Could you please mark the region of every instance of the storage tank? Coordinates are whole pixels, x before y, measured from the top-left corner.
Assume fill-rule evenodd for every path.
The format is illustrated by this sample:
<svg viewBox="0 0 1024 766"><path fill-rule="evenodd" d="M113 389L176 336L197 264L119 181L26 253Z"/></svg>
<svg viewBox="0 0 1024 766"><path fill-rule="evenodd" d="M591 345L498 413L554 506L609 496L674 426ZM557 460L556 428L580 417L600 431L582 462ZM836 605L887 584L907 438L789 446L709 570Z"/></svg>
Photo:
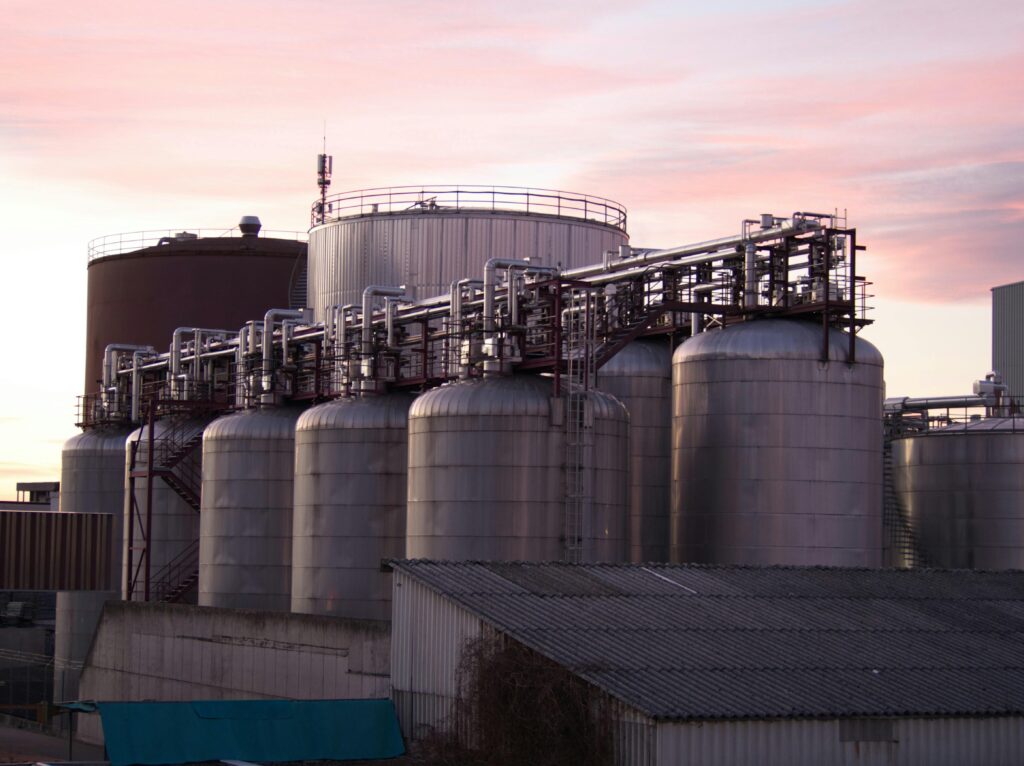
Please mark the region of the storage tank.
<svg viewBox="0 0 1024 766"><path fill-rule="evenodd" d="M893 478L896 494L908 519L918 551L926 565L945 568L1024 569L1024 423L1020 419L995 417L937 429L892 441Z"/></svg>
<svg viewBox="0 0 1024 766"><path fill-rule="evenodd" d="M291 602L292 512L295 454L295 427L302 410L292 407L245 411L217 419L204 430L202 444L202 491L201 495L198 604L204 606L289 611Z"/></svg>
<svg viewBox="0 0 1024 766"><path fill-rule="evenodd" d="M452 280L481 276L486 261L491 257L529 258L536 264L567 268L599 262L606 250L615 250L628 242L625 207L610 200L576 193L512 187L437 186L429 187L400 187L344 192L329 198L325 221L314 226L309 233L308 306L314 308L317 321L324 321L329 306L358 303L366 285L405 285L409 299L421 299L448 293Z"/></svg>
<svg viewBox="0 0 1024 766"><path fill-rule="evenodd" d="M856 364L848 364L849 335L830 329L828 362L821 361L824 333L820 323L766 318L705 332L683 343L673 355L672 561L721 564L879 566L881 555L883 359L871 343L856 339Z"/></svg>
<svg viewBox="0 0 1024 766"><path fill-rule="evenodd" d="M633 341L598 371L598 388L616 397L629 410L630 480L628 540L630 562L668 562L669 552L671 419L671 340L666 338Z"/></svg>
<svg viewBox="0 0 1024 766"><path fill-rule="evenodd" d="M524 375L481 379L442 386L419 396L409 412L409 439L407 557L447 560L560 560L565 557L567 444L565 427L560 421L565 399L553 400L553 379L539 376ZM595 391L589 393L587 419L592 421L592 502L590 517L582 520L583 561L621 562L626 560L629 416L624 406L610 395Z"/></svg>
<svg viewBox="0 0 1024 766"><path fill-rule="evenodd" d="M188 580L190 585L173 599L196 604L196 584L198 569L199 509L190 505L164 478L157 476L153 479L152 498L152 525L148 548L150 555L151 600L160 600ZM168 443L195 445L183 452L183 458L171 453L175 476L185 477L186 483L196 482L193 488L197 495L200 485L202 451L198 444L207 421L199 419L180 420L169 418L154 422L154 437L157 447L154 456L155 467L159 468L166 455L177 450L167 448ZM129 526L127 521L131 512L131 486L129 482L132 442L139 442L135 469L142 472L147 466L149 445L148 424L131 432L124 444L125 519L124 536L127 556ZM133 568L138 566L143 547L147 547L140 519L133 516ZM143 476L135 478L135 497L142 519L146 516L148 479ZM144 576L139 568L136 588L131 600L145 600L143 587ZM122 590L127 595L128 579L126 575L122 579Z"/></svg>
<svg viewBox="0 0 1024 766"><path fill-rule="evenodd" d="M124 496L124 444L129 429L112 427L86 431L68 439L63 446L61 458L60 512L110 513L114 516L110 545L112 588L106 591L65 591L57 593L54 641L54 701L78 700L78 683L82 665L87 655L106 600L120 598L119 581L122 564L121 540Z"/></svg>
<svg viewBox="0 0 1024 766"><path fill-rule="evenodd" d="M152 231L107 235L89 243L86 331L85 391L90 392L98 388L104 349L110 343L149 345L164 350L174 330L181 325L235 329L273 307L290 306L292 289L305 278L306 234L260 231L259 219L246 216L239 231Z"/></svg>
<svg viewBox="0 0 1024 766"><path fill-rule="evenodd" d="M297 424L293 531L292 612L391 620L391 577L380 568L383 560L405 556L407 421L412 395L394 394L341 399L312 408L302 415Z"/></svg>

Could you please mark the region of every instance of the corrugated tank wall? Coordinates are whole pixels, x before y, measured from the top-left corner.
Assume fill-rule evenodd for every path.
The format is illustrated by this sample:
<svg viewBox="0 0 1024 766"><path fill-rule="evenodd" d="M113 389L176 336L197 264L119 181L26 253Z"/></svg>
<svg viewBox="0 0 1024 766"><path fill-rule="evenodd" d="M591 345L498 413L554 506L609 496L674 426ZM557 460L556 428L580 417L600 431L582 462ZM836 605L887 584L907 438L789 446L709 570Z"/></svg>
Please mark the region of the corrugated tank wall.
<svg viewBox="0 0 1024 766"><path fill-rule="evenodd" d="M1024 334L1024 281L992 288L992 368L1001 373L1011 395L1015 397L1024 397L1024 345L1020 342Z"/></svg>
<svg viewBox="0 0 1024 766"><path fill-rule="evenodd" d="M421 299L447 293L452 280L481 276L485 262L491 257L530 258L534 263L567 268L600 261L603 252L629 242L625 232L605 225L548 216L463 211L422 213L406 215L388 214L341 219L317 227L310 232L308 267L308 306L314 308L318 322L323 320L327 306L359 303L363 289L369 285L406 285L408 298Z"/></svg>

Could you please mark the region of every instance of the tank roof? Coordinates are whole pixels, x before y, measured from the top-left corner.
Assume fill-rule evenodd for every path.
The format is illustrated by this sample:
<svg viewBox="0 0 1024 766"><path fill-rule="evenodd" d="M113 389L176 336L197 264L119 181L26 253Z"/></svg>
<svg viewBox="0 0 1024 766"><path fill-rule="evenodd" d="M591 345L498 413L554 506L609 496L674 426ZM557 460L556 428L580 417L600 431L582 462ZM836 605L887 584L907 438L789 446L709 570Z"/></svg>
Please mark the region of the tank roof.
<svg viewBox="0 0 1024 766"><path fill-rule="evenodd" d="M351 218L388 215L472 213L513 214L551 217L606 226L626 232L627 210L622 204L606 198L574 192L528 187L441 184L437 185L384 187L341 192L315 201L312 208L311 226Z"/></svg>
<svg viewBox="0 0 1024 766"><path fill-rule="evenodd" d="M142 255L161 254L199 249L210 250L270 249L290 245L296 249L305 249L308 236L306 232L261 230L256 234L242 232L237 226L226 230L197 228L149 230L109 234L91 240L88 244L88 260L90 264L98 260L121 255Z"/></svg>

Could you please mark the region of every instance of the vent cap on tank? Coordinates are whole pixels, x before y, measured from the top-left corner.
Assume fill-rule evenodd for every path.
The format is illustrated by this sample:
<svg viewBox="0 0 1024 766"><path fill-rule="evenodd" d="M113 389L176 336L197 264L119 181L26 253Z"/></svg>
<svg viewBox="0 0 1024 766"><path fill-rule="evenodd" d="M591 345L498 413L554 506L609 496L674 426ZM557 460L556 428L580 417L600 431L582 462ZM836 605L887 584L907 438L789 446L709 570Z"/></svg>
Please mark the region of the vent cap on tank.
<svg viewBox="0 0 1024 766"><path fill-rule="evenodd" d="M250 237L256 237L261 229L261 222L258 216L242 216L239 222L238 226L243 236Z"/></svg>

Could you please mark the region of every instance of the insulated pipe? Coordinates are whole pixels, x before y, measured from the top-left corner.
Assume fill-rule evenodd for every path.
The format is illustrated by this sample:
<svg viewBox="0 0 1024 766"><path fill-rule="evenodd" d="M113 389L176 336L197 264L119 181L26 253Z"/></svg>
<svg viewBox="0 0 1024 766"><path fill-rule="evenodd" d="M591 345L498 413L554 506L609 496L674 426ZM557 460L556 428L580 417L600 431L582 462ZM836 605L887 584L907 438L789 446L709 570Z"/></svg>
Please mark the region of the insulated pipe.
<svg viewBox="0 0 1024 766"><path fill-rule="evenodd" d="M181 365L181 349L182 335L193 334L196 344L195 356L197 360L201 352L199 343L203 334L212 334L227 338L232 332L227 330L210 329L195 327L179 327L174 330L170 350L170 359L169 374L172 393L172 397L177 391Z"/></svg>
<svg viewBox="0 0 1024 766"><path fill-rule="evenodd" d="M976 395L959 396L930 397L918 398L907 398L898 403L896 411L924 411L935 409L983 407L989 404L984 397Z"/></svg>
<svg viewBox="0 0 1024 766"><path fill-rule="evenodd" d="M373 353L372 330L372 300L374 296L395 297L405 296L405 286L396 287L371 285L364 289L362 299L361 353L368 358Z"/></svg>
<svg viewBox="0 0 1024 766"><path fill-rule="evenodd" d="M392 349L396 347L396 332L395 321L399 299L397 298L388 297L385 302L386 343L387 349Z"/></svg>
<svg viewBox="0 0 1024 766"><path fill-rule="evenodd" d="M744 297L744 308L755 308L758 304L757 286L756 253L756 245L752 242L748 242L745 246L744 273L745 278Z"/></svg>
<svg viewBox="0 0 1024 766"><path fill-rule="evenodd" d="M155 350L152 346L148 347L136 349L133 353L132 358L132 387L131 410L131 422L136 423L139 421L141 412L141 377L140 360L141 356L155 354Z"/></svg>
<svg viewBox="0 0 1024 766"><path fill-rule="evenodd" d="M496 319L494 314L495 304L495 293L497 277L497 269L509 269L514 268L529 269L531 265L528 260L502 258L498 257L487 260L484 267L483 294L484 331L488 336L496 331Z"/></svg>
<svg viewBox="0 0 1024 766"><path fill-rule="evenodd" d="M241 327L238 336L238 346L236 350L235 373L236 386L235 389L235 400L234 404L237 409L245 399L245 357L248 352L248 348L250 335L253 328L251 323L247 323Z"/></svg>
<svg viewBox="0 0 1024 766"><path fill-rule="evenodd" d="M154 351L152 347L143 345L133 344L121 344L116 343L105 346L102 373L102 387L105 392L113 384L115 377L115 361L119 352L128 351L132 352L142 350Z"/></svg>
<svg viewBox="0 0 1024 766"><path fill-rule="evenodd" d="M794 221L791 225L781 226L750 233L747 237L735 236L711 240L659 250L652 250L624 261L608 264L608 274L603 281L609 281L609 277L618 272L633 270L650 264L671 261L676 265L693 265L715 260L721 257L721 251L735 248L748 242L756 243L807 232L821 227L815 222L808 222L802 219ZM565 279L583 279L596 276L606 271L603 263L595 265L585 266L563 272Z"/></svg>
<svg viewBox="0 0 1024 766"><path fill-rule="evenodd" d="M272 379L273 355L273 332L275 323L288 319L300 320L305 318L306 314L301 310L277 309L270 309L265 314L263 322L262 351L262 383L261 404L273 404Z"/></svg>

